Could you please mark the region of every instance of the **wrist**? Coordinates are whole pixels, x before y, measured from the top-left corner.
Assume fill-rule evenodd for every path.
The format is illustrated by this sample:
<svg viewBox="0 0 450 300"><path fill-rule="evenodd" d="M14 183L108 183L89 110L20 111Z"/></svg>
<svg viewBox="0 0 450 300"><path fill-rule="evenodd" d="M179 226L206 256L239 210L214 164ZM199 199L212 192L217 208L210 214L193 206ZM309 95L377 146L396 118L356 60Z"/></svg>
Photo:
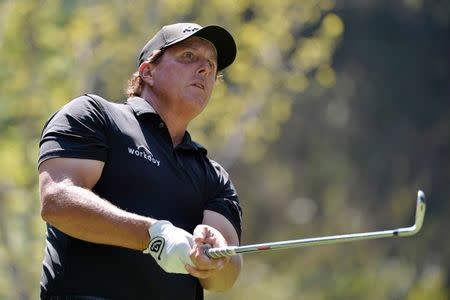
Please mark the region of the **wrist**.
<svg viewBox="0 0 450 300"><path fill-rule="evenodd" d="M143 253L149 254L151 250L152 246L152 240L156 237L160 236L164 226L172 226L172 223L166 220L156 220L150 224L147 228L147 232L146 239L144 239Z"/></svg>
<svg viewBox="0 0 450 300"><path fill-rule="evenodd" d="M150 241L147 248L143 252L152 256L160 267L167 273L176 273L187 274L188 272L185 267L188 264L192 265L190 254L193 243L191 234L182 229L175 226L167 220L160 220L151 225L148 229L148 234Z"/></svg>

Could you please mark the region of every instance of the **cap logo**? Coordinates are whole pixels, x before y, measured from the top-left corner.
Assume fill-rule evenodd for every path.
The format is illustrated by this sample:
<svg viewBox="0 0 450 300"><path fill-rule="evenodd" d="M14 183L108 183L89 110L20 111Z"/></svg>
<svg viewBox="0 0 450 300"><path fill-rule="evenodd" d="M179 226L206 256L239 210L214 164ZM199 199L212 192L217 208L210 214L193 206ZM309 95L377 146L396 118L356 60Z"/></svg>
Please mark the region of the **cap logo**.
<svg viewBox="0 0 450 300"><path fill-rule="evenodd" d="M200 29L199 27L193 27L192 25L188 25L190 26L185 27L183 31L182 31L183 33L190 32L194 32Z"/></svg>

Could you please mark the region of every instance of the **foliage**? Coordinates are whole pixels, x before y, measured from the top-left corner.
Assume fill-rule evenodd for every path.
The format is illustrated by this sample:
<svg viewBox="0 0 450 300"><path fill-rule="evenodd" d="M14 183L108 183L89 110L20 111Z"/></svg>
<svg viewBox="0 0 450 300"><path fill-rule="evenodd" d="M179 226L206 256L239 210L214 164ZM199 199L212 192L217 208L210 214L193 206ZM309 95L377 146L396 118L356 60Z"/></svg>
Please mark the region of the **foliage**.
<svg viewBox="0 0 450 300"><path fill-rule="evenodd" d="M439 238L448 235L440 228L448 228L448 183L450 179L449 133L448 48L449 10L441 1L406 1L396 4L386 1L369 1L295 0L273 1L239 0L136 1L4 0L0 4L0 176L0 299L37 299L44 243L44 223L40 218L36 163L40 131L46 119L70 99L84 93L96 93L114 101L124 101L124 85L136 68L136 59L140 49L163 24L190 21L202 24L216 23L227 27L237 39L238 59L224 74L205 113L195 121L190 129L195 139L207 146L212 156L228 168L239 190L244 212L244 243L377 229L403 225L410 221L415 189L422 187L431 194L431 203L422 237L399 241L375 242L289 251L245 257L245 266L236 287L224 294L207 293L207 299L406 299L444 299L448 296L449 242ZM416 35L427 40L423 44L413 39ZM439 243L440 247L429 249L431 243Z"/></svg>

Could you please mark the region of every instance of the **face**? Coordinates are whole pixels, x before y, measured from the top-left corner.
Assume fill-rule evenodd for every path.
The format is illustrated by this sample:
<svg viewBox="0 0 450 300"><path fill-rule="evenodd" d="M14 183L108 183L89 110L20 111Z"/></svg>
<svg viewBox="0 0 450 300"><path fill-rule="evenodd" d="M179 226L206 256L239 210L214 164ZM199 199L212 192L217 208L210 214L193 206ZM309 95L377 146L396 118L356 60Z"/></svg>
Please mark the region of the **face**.
<svg viewBox="0 0 450 300"><path fill-rule="evenodd" d="M152 65L150 86L157 99L164 108L176 113L194 117L198 115L206 106L210 97L215 83L217 71L217 55L214 46L206 40L198 37L191 37L166 49L163 54L158 63Z"/></svg>

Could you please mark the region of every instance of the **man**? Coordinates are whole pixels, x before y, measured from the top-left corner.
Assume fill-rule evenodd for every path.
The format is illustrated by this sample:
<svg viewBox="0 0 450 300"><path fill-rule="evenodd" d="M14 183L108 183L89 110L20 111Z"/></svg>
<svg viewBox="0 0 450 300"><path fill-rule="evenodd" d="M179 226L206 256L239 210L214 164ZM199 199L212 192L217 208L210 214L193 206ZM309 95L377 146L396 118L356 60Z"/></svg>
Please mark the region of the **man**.
<svg viewBox="0 0 450 300"><path fill-rule="evenodd" d="M145 46L140 53L138 70L129 87L130 98L123 104L109 102L96 95L87 95L74 99L51 117L44 128L40 144L39 173L42 218L47 222L47 235L41 289L41 299L203 299L203 289L222 291L229 289L236 280L242 265L242 257L210 259L203 252L207 245L215 247L239 244L241 231L241 211L235 189L226 171L217 163L207 158L205 148L191 140L187 129L189 122L201 113L209 101L218 73L235 61L236 45L230 33L218 26L201 26L189 23L166 25Z"/></svg>

